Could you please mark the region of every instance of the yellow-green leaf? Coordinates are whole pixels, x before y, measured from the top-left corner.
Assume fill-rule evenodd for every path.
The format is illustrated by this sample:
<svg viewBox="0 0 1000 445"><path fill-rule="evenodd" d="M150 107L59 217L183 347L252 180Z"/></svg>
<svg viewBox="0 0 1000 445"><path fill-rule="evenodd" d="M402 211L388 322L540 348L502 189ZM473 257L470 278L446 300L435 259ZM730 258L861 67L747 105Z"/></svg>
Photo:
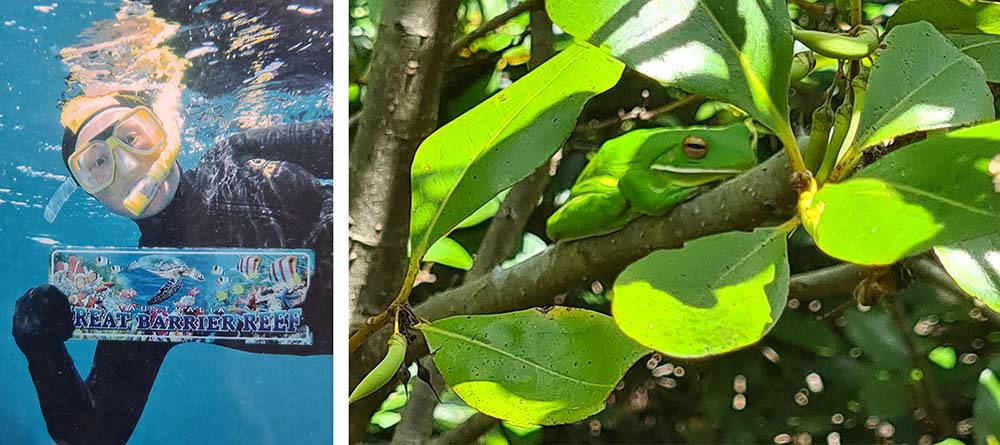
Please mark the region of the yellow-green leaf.
<svg viewBox="0 0 1000 445"><path fill-rule="evenodd" d="M412 209L411 222L412 258L420 259L432 243L444 235L499 193L528 175L549 159L568 137L585 102L592 96L608 89L616 83L624 68L622 64L590 45L579 44L571 46L505 89L433 133L419 146L412 165Z"/></svg>
<svg viewBox="0 0 1000 445"><path fill-rule="evenodd" d="M425 336L436 365L447 383L468 405L488 415L519 424L562 424L576 421L603 410L605 400L628 368L649 351L624 336L607 315L583 309L556 307L549 309L532 309L504 314L456 316L416 326Z"/></svg>
<svg viewBox="0 0 1000 445"><path fill-rule="evenodd" d="M772 328L784 309L788 291L789 273L787 254L786 231L769 227L751 232L730 232L699 239L686 243L682 249L657 251L632 264L621 273L613 287L612 313L621 330L639 343L673 357L697 358L726 353L756 343Z"/></svg>

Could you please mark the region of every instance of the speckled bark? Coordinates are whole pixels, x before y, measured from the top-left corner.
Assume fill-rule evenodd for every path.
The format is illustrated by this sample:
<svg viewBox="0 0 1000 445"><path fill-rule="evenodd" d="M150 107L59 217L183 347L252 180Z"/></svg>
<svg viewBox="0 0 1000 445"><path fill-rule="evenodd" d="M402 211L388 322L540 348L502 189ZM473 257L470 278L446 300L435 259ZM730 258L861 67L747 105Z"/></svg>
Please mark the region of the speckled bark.
<svg viewBox="0 0 1000 445"><path fill-rule="evenodd" d="M395 296L405 275L410 206L410 168L417 146L435 129L447 56L455 34L459 0L387 0L385 4L373 56L366 100L350 152L350 197L351 251L349 298L352 329L369 316L382 311ZM351 442L359 441L367 426L368 417L361 418L353 415L355 410L369 413L379 401L372 397L352 406ZM376 360L370 348L357 355ZM351 386L357 383L356 374L352 372Z"/></svg>

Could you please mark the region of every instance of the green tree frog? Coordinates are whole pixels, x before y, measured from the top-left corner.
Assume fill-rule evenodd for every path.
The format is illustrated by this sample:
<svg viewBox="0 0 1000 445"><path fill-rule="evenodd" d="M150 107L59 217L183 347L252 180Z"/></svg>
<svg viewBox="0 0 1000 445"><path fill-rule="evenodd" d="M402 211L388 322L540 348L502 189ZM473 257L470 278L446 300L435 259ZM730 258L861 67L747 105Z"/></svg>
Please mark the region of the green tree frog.
<svg viewBox="0 0 1000 445"><path fill-rule="evenodd" d="M664 128L635 130L605 142L584 169L571 189L568 200L547 220L547 231L550 238L557 240L570 240L605 234L619 230L640 215L661 216L694 194L700 186L731 177L756 165L756 135L749 122L717 127Z"/></svg>

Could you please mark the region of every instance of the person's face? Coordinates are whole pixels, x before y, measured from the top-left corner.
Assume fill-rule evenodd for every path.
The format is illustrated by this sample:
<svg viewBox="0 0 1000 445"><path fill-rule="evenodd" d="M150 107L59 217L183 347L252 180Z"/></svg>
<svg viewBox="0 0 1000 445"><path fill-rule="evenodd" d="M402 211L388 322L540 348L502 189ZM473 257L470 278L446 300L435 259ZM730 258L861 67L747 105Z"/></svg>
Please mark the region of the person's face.
<svg viewBox="0 0 1000 445"><path fill-rule="evenodd" d="M140 215L136 216L124 208L122 203L132 190L146 175L150 167L158 158L162 150L156 150L148 154L133 153L117 146L110 150L114 167L112 173L109 164L112 160L102 156L96 156L86 162L83 168L89 168L96 177L102 174L113 175L112 181L107 187L91 194L113 213L133 219L140 219L157 214L167 206L175 194L180 178L178 169L175 164L168 176L153 195L147 207ZM79 133L75 149L78 151L99 136L105 137L110 129L134 109L127 107L117 107L102 111L83 127ZM145 141L132 139L143 137L143 132L130 128L126 122L119 129L119 136L123 136L130 142L141 144Z"/></svg>

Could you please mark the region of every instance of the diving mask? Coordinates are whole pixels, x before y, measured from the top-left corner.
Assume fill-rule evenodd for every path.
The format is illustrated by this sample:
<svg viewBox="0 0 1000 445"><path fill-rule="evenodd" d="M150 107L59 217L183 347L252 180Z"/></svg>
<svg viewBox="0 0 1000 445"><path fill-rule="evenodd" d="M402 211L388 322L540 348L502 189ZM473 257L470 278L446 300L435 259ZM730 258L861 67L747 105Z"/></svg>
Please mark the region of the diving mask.
<svg viewBox="0 0 1000 445"><path fill-rule="evenodd" d="M75 151L68 159L68 166L75 179L87 193L94 194L107 188L115 181L117 165L113 151L117 149L139 156L149 156L159 152L159 156L149 168L144 178L133 187L130 193L122 202L123 207L135 216L139 216L145 209L153 195L166 178L174 164L178 153L177 147L167 147L167 137L162 123L150 109L140 106L135 108L107 130L97 135L89 142Z"/></svg>

